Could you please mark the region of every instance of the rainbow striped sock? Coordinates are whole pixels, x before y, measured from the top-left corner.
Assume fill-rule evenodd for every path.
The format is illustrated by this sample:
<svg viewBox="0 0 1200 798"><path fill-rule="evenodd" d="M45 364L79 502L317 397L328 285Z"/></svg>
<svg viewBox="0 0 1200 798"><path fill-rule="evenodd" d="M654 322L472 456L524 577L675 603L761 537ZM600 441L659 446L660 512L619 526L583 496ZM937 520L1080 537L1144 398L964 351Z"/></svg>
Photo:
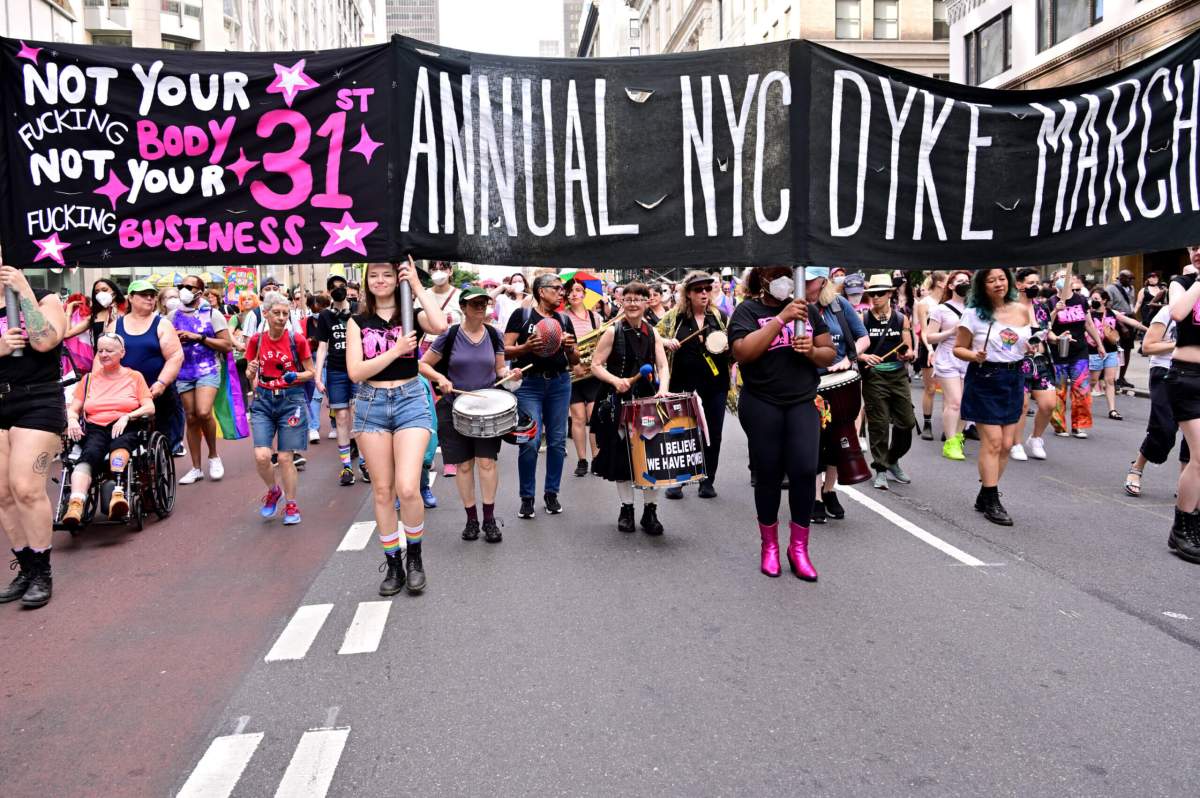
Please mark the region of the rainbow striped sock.
<svg viewBox="0 0 1200 798"><path fill-rule="evenodd" d="M410 527L407 525L403 525L406 541L409 546L416 545L420 545L422 540L424 525L422 523L414 527Z"/></svg>
<svg viewBox="0 0 1200 798"><path fill-rule="evenodd" d="M394 557L399 555L400 549L400 540L401 534L399 528L390 534L379 534L380 541L385 553L389 557Z"/></svg>
<svg viewBox="0 0 1200 798"><path fill-rule="evenodd" d="M351 445L346 445L344 446L339 444L338 449L340 461L343 468L350 468L352 460L351 457Z"/></svg>

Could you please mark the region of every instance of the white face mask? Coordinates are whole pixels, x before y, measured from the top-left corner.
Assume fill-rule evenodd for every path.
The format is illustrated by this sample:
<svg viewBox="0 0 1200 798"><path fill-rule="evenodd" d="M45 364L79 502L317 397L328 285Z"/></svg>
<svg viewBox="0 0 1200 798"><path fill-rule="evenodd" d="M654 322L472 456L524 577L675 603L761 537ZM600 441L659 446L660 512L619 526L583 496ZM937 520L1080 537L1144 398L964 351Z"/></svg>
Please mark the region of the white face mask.
<svg viewBox="0 0 1200 798"><path fill-rule="evenodd" d="M524 292L525 286L523 282L519 281L515 281L511 283L512 289L517 292L520 293Z"/></svg>
<svg viewBox="0 0 1200 798"><path fill-rule="evenodd" d="M191 305L197 295L190 289L185 287L179 290L179 300L185 305Z"/></svg>
<svg viewBox="0 0 1200 798"><path fill-rule="evenodd" d="M171 297L166 300L164 304L168 311L174 311L178 309L181 305L181 301L179 297Z"/></svg>
<svg viewBox="0 0 1200 798"><path fill-rule="evenodd" d="M776 278L769 283L768 288L768 292L771 296L780 301L786 301L793 298L793 294L795 285L792 277L782 276Z"/></svg>
<svg viewBox="0 0 1200 798"><path fill-rule="evenodd" d="M449 273L439 270L431 273L431 280L433 284L439 286L444 285L449 281L450 277Z"/></svg>
<svg viewBox="0 0 1200 798"><path fill-rule="evenodd" d="M110 292L100 292L95 295L95 302L103 308L107 308L112 304L113 296Z"/></svg>

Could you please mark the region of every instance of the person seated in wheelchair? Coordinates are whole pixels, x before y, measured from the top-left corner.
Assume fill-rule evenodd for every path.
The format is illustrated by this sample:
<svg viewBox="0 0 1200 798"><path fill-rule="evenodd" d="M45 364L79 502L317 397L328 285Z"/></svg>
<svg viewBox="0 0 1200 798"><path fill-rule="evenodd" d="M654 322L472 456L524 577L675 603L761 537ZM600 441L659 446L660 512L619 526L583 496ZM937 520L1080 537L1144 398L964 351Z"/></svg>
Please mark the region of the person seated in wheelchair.
<svg viewBox="0 0 1200 798"><path fill-rule="evenodd" d="M123 519L129 509L123 481L131 450L136 447L138 431L144 425L135 422L152 417L154 413L153 396L143 376L138 372L121 364L125 349L123 339L114 333L105 333L98 337L93 368L76 391L67 412L68 420L67 434L73 441L80 442L81 454L71 473L71 492L62 523L70 528L81 522L86 500L94 475L103 471L105 456L109 455L109 469L116 481L108 509L109 519Z"/></svg>

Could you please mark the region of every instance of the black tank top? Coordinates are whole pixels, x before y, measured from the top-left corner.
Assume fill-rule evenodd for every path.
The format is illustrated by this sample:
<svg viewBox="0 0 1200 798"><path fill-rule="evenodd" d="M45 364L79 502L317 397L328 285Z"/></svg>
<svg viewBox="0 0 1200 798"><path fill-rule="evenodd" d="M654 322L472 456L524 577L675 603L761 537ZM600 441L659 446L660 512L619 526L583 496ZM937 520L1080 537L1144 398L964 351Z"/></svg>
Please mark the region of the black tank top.
<svg viewBox="0 0 1200 798"><path fill-rule="evenodd" d="M629 378L638 374L644 365L656 366L656 356L655 335L652 327L643 321L641 328L634 328L622 320L615 331L613 354L620 361L615 363L610 357L610 365L616 366L608 370L619 377ZM653 381L643 378L634 385L632 394L638 398L651 396L656 392Z"/></svg>
<svg viewBox="0 0 1200 798"><path fill-rule="evenodd" d="M1200 346L1200 323L1197 319L1197 315L1200 304L1195 308L1181 320L1176 323L1176 348L1181 348L1189 346ZM1175 276L1171 282L1178 282L1185 290L1190 290L1198 277L1194 274Z"/></svg>
<svg viewBox="0 0 1200 798"><path fill-rule="evenodd" d="M23 357L0 357L0 383L7 383L13 385L35 385L59 382L62 377L62 348L61 343L49 352L38 352L30 346L25 346ZM6 308L0 307L0 335L8 330ZM35 298L39 302L51 292L40 289L34 289Z"/></svg>

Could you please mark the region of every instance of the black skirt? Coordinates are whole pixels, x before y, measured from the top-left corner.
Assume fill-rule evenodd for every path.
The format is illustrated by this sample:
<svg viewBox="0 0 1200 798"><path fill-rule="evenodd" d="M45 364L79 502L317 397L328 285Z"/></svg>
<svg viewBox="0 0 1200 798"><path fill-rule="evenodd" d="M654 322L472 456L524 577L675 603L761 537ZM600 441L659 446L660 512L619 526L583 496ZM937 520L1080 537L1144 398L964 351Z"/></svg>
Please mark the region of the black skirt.
<svg viewBox="0 0 1200 798"><path fill-rule="evenodd" d="M1018 423L1023 411L1025 378L1021 360L1011 364L969 363L966 375L961 406L961 418L980 424L1005 426Z"/></svg>

